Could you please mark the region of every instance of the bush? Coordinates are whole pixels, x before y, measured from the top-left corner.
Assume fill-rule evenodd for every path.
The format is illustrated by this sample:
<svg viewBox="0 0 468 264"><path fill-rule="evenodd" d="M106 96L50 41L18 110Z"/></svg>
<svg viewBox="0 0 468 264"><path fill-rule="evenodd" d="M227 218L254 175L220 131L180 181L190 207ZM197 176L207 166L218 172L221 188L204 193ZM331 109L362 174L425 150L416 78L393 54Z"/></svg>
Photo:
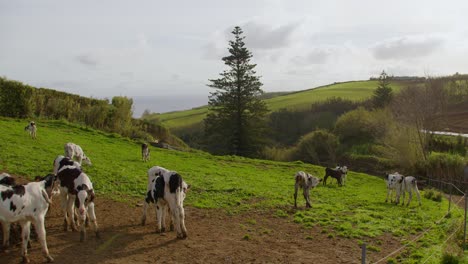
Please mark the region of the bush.
<svg viewBox="0 0 468 264"><path fill-rule="evenodd" d="M301 160L305 162L309 162L318 164L322 162L328 162L335 163L336 159L336 150L338 146L338 138L333 134L327 131L323 130L318 130L304 136L299 142L297 146L297 151L295 154L295 159Z"/></svg>

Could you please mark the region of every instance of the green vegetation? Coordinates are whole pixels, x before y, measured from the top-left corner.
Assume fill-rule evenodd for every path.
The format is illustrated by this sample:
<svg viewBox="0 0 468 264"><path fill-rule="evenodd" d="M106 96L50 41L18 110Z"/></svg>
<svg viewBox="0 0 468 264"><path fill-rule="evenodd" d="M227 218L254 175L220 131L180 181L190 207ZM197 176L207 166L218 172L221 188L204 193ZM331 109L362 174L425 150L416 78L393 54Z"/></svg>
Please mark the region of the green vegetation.
<svg viewBox="0 0 468 264"><path fill-rule="evenodd" d="M353 82L336 83L307 90L291 93L265 100L270 111L274 112L284 108L292 110L298 110L307 109L312 103L326 100L327 98L336 97L345 98L349 100L360 101L364 100L372 96L373 92L378 86L378 81L351 81ZM208 109L206 106L184 111L179 111L160 114L154 114L147 118L150 119L158 119L167 127L171 129L193 125L202 121L207 113ZM391 82L392 89L396 92L405 85L405 83L399 82Z"/></svg>
<svg viewBox="0 0 468 264"><path fill-rule="evenodd" d="M52 171L52 161L58 155L63 153L63 144L70 141L80 144L93 163L93 167L84 167L95 184L97 195L128 201L129 196L131 201L143 198L146 188L147 179L146 170L156 164L179 172L192 187L184 204L200 208L222 209L231 214L252 210L266 210L276 217L290 219L305 227L318 227L331 239L341 238L366 241L376 252L384 247L378 238L388 233L404 245L408 245L399 255L392 257L403 263L418 263L432 256L428 263L439 263L445 251L447 236L456 231L461 224L462 212L459 208L452 206L451 218L444 218L449 203L444 197L440 203L423 197L421 208L414 199L410 206L398 206L384 202L386 191L384 181L380 178L361 173L349 172L345 187L338 187L334 181L325 187L320 185L311 192L312 210L305 210L303 199L298 200L300 209L292 210L294 175L299 169L323 177L323 168L299 162L277 162L230 156L217 157L201 152L183 152L152 148L151 163L143 163L140 159L140 148L139 144L115 134L111 134L59 121L36 120L38 127L38 140L31 140L23 129L27 121L0 117L0 169L15 175L23 175L30 179L37 175L44 175ZM415 242L411 241L416 235L428 231ZM251 234L246 234L242 239L251 240ZM248 220L246 225L256 225L254 221ZM456 245L460 240L448 242Z"/></svg>

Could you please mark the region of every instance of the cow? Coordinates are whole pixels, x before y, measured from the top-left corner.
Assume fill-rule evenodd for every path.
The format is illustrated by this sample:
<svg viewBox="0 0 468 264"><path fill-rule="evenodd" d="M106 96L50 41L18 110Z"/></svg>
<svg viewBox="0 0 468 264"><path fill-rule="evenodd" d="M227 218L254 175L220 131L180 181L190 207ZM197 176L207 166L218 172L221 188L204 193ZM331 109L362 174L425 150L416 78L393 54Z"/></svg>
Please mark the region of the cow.
<svg viewBox="0 0 468 264"><path fill-rule="evenodd" d="M405 177L397 172L390 174L386 174L386 180L385 178L387 190L387 196L385 202L386 202L390 199L391 204L393 202L392 193L393 191L395 194L395 203L399 205L399 201L402 183L404 178Z"/></svg>
<svg viewBox="0 0 468 264"><path fill-rule="evenodd" d="M174 223L177 234L177 237L182 239L187 237L187 231L185 225L185 212L183 206L183 201L185 198L185 194L189 188L189 187L183 180L181 176L177 172L171 171L161 167L155 166L148 171L149 180L147 196L146 197L144 207L144 213L142 219L142 225L144 225L146 220L146 209L150 202L155 202L158 223L157 232L165 232L165 215L168 210L171 212L171 219Z"/></svg>
<svg viewBox="0 0 468 264"><path fill-rule="evenodd" d="M141 146L141 150L142 160L145 162L149 161L150 157L150 150L148 144L144 143Z"/></svg>
<svg viewBox="0 0 468 264"><path fill-rule="evenodd" d="M36 139L37 131L37 127L34 121L30 121L28 125L23 129L26 131L28 131L32 139Z"/></svg>
<svg viewBox="0 0 468 264"><path fill-rule="evenodd" d="M322 180L307 173L302 171L300 171L295 174L295 182L294 203L294 207L297 208L297 193L299 188L303 188L303 194L306 201L306 208L310 208L311 207L310 196L310 189L315 188Z"/></svg>
<svg viewBox="0 0 468 264"><path fill-rule="evenodd" d="M44 255L49 263L54 260L49 253L46 240L45 217L51 202L49 198L55 183L55 175L49 174L43 178L38 182L31 182L25 185L20 185L8 186L0 185L0 221L2 222L4 235L7 236L6 242L8 241L9 231L9 225L15 222L19 222L22 229L22 247L21 254L23 259L23 263L29 263L28 252L28 244L30 236L30 224L33 223Z"/></svg>
<svg viewBox="0 0 468 264"><path fill-rule="evenodd" d="M64 145L65 155L65 157L72 159L75 157L80 165L82 164L82 162L83 160L86 164L91 166L92 164L90 160L84 153L81 147L78 145L69 142Z"/></svg>
<svg viewBox="0 0 468 264"><path fill-rule="evenodd" d="M418 198L419 204L420 206L421 204L421 199L419 191L417 185L417 181L415 177L411 176L405 176L403 180L401 186L402 201L402 205L406 204L405 203L405 193L407 192L409 193L409 197L407 205L408 207L412 199L413 192L415 192Z"/></svg>
<svg viewBox="0 0 468 264"><path fill-rule="evenodd" d="M94 203L95 195L92 182L89 178L81 169L74 166L65 166L57 173L57 178L59 182L62 209L64 213L64 230L67 231L69 225L73 231L77 231L77 227L74 218L74 214L75 206L78 210L79 214L78 220L81 227L80 234L80 241L83 242L86 238L86 233L85 224L87 215L89 215L89 219L91 222L97 238L100 238L94 207Z"/></svg>
<svg viewBox="0 0 468 264"><path fill-rule="evenodd" d="M323 182L323 185L327 185L326 184L327 179L329 176L336 179L339 186L342 186L343 184L344 177L346 176L347 172L347 168L346 166L342 167L338 166L337 167L336 169L332 169L328 167L325 168L325 174Z"/></svg>

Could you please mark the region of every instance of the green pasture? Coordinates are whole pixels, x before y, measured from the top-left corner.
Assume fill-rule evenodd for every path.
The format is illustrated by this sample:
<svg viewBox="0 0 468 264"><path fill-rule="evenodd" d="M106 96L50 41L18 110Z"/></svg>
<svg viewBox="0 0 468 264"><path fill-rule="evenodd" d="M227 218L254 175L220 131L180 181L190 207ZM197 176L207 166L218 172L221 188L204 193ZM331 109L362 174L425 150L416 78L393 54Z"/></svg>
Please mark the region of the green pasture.
<svg viewBox="0 0 468 264"><path fill-rule="evenodd" d="M357 101L369 98L378 85L378 81L355 81L351 82L337 83L302 91L279 96L265 100L271 112L284 108L289 109L304 109L308 107L314 102L323 101L331 97L340 97L346 99ZM208 109L206 106L188 110L171 112L153 115L161 120L163 124L169 128L177 128L192 125L201 122L205 117ZM399 82L392 82L391 86L394 90L396 92L406 84Z"/></svg>
<svg viewBox="0 0 468 264"><path fill-rule="evenodd" d="M331 239L339 238L355 240L356 245L366 242L370 250L379 251L384 247L382 236L392 236L407 248L391 258L404 263L420 263L426 260L430 263L439 263L443 253L454 242L445 240L459 227L463 218L462 210L452 205L451 217L444 217L449 204L445 198L440 203L422 197L422 206L418 206L415 196L409 207L385 203L386 189L382 178L361 173L349 172L345 187L338 187L335 179L329 179L327 186L320 185L311 192L312 209L304 209L305 201L300 193L298 203L300 209L293 209L294 174L301 169L319 177L323 176L324 168L300 162L276 162L231 156L220 157L197 151L189 152L182 152L151 147L151 161L147 163L141 161L139 143L122 137L67 123L63 121L51 121L35 120L38 127L37 140L32 140L23 129L28 121L14 119L0 118L0 172L4 171L14 175L23 175L32 180L36 175L45 175L53 171L52 163L56 156L64 153L63 145L68 142L79 144L90 158L94 166L83 168L94 183L97 195L125 201L143 200L147 182L147 170L151 167L157 165L179 172L192 187L186 198L185 205L200 208L222 210L229 214L238 214L243 212L260 210L271 212L272 217L283 218L287 221L292 221L306 228L317 227ZM414 237L427 231L417 242L410 242ZM459 242L459 231L455 236L455 241Z"/></svg>

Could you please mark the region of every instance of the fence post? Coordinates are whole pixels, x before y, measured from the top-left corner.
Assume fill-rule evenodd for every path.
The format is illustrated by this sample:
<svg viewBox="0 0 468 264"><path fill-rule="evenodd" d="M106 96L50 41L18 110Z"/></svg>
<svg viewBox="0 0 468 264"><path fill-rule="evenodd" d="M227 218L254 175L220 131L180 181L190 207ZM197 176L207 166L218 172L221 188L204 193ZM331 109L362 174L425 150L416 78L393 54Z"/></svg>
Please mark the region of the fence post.
<svg viewBox="0 0 468 264"><path fill-rule="evenodd" d="M468 165L466 165L464 169L464 178L465 192L464 196L465 200L465 205L464 210L465 208L464 219L464 228L463 245L463 250L466 250L466 232L467 214L467 194L468 190L467 186L468 176Z"/></svg>
<svg viewBox="0 0 468 264"><path fill-rule="evenodd" d="M449 214L451 209L452 198L452 194L453 190L452 184L448 185L450 186L449 193L450 191L449 196L449 200L448 213L446 214Z"/></svg>
<svg viewBox="0 0 468 264"><path fill-rule="evenodd" d="M362 248L361 263L364 264L366 263L366 243L363 243Z"/></svg>

